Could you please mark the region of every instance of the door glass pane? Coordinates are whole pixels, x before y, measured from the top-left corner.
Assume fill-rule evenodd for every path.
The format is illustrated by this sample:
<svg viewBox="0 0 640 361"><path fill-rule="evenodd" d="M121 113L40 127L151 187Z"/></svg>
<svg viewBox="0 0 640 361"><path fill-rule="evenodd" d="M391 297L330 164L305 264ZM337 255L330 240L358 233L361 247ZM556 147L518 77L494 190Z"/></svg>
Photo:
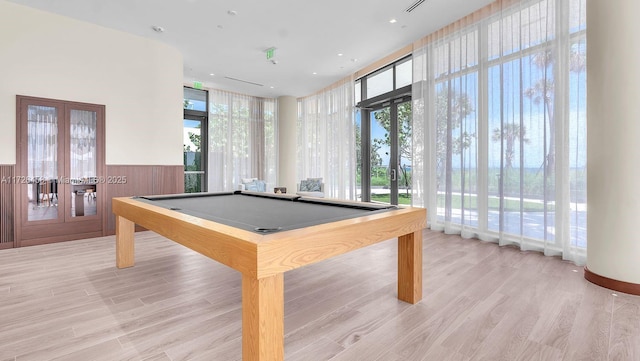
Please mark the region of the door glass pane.
<svg viewBox="0 0 640 361"><path fill-rule="evenodd" d="M370 136L371 142L370 148L371 200L373 202L390 203L390 176L389 172L390 156L390 109L387 107L382 109L370 112L370 126L371 132Z"/></svg>
<svg viewBox="0 0 640 361"><path fill-rule="evenodd" d="M405 102L398 105L397 111L398 127L398 152L399 156L398 169L398 186L399 190L398 195L398 204L411 204L411 184L412 156L412 135L411 112L411 102Z"/></svg>
<svg viewBox="0 0 640 361"><path fill-rule="evenodd" d="M57 189L58 167L58 115L55 107L29 105L28 110L27 135L28 143L27 147L28 157L27 165L28 185L28 221L47 220L58 218L57 209L58 202Z"/></svg>
<svg viewBox="0 0 640 361"><path fill-rule="evenodd" d="M198 120L184 119L183 122L183 151L185 186L185 193L202 192L203 190L202 186L204 178L204 172L201 148L201 137L202 121Z"/></svg>
<svg viewBox="0 0 640 361"><path fill-rule="evenodd" d="M97 115L95 111L75 110L70 110L70 125L69 134L70 142L69 146L70 156L70 179L69 179L71 195L71 217L97 215L96 195L97 189L97 146L96 141Z"/></svg>

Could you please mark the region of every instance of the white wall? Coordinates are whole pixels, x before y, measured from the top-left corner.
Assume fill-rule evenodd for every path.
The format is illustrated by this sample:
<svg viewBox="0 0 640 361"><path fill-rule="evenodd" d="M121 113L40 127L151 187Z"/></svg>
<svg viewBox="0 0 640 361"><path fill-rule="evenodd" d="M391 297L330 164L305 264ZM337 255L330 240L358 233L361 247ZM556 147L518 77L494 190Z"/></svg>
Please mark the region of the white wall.
<svg viewBox="0 0 640 361"><path fill-rule="evenodd" d="M287 188L287 192L295 194L297 181L296 177L297 165L297 154L296 150L297 144L297 98L290 96L282 96L277 99L278 119L278 168L277 170L278 174L277 178L278 182L277 186L283 186Z"/></svg>
<svg viewBox="0 0 640 361"><path fill-rule="evenodd" d="M587 0L587 77L588 179L588 213L587 217L588 239L587 267L592 273L612 279L640 285L640 242L638 236L640 205L640 151L637 146L640 135L640 52L637 37L640 27L637 17L640 12L640 2L636 0L618 0L614 3L598 0Z"/></svg>
<svg viewBox="0 0 640 361"><path fill-rule="evenodd" d="M175 49L158 42L0 0L0 164L16 164L16 109L16 95L23 95L100 104L106 105L106 164L182 165L182 92L183 72L182 55Z"/></svg>

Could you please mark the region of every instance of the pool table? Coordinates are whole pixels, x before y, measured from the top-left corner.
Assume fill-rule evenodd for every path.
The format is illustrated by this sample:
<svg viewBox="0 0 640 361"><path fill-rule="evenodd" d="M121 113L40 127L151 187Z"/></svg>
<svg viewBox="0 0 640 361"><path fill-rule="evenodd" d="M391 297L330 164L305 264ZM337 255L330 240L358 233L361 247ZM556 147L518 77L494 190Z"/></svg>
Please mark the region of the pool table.
<svg viewBox="0 0 640 361"><path fill-rule="evenodd" d="M134 266L134 229L136 224L155 232L237 270L242 273L242 354L245 361L284 360L284 272L317 262L389 239L398 237L398 299L413 304L422 299L422 231L426 224L426 210L422 208L392 206L367 203L305 197L295 195L245 192L204 193L141 197L115 198L111 201L116 218L116 265L119 269Z"/></svg>

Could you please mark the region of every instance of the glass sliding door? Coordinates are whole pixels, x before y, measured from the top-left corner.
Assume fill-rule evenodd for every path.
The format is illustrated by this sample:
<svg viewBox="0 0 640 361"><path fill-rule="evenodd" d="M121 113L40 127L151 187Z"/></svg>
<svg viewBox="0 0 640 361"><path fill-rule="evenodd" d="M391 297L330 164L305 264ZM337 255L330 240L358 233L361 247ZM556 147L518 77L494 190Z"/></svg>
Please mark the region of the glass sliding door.
<svg viewBox="0 0 640 361"><path fill-rule="evenodd" d="M356 141L360 153L357 158L359 165L358 184L361 189L360 200L393 204L412 204L411 194L412 154L412 121L411 96L413 59L409 56L355 81L355 95L357 104L356 121L357 128Z"/></svg>
<svg viewBox="0 0 640 361"><path fill-rule="evenodd" d="M184 117L183 122L184 136L183 153L184 169L185 193L203 192L206 186L205 173L205 164L202 149L202 131L206 128L201 117Z"/></svg>
<svg viewBox="0 0 640 361"><path fill-rule="evenodd" d="M206 168L208 153L207 138L208 122L208 92L205 90L184 87L184 101L183 106L184 110L183 121L183 152L184 174L184 188L186 193L204 192L207 191L207 175Z"/></svg>
<svg viewBox="0 0 640 361"><path fill-rule="evenodd" d="M398 192L398 204L412 204L411 194L412 176L412 105L411 101L404 101L396 105L397 114L397 176L398 182L397 186Z"/></svg>
<svg viewBox="0 0 640 361"><path fill-rule="evenodd" d="M411 204L411 113L411 102L401 98L386 104L381 108L370 111L369 140L370 201L392 204Z"/></svg>
<svg viewBox="0 0 640 361"><path fill-rule="evenodd" d="M391 138L390 115L390 108L387 107L370 112L370 145L369 149L370 169L370 188L371 201L375 202L388 203L392 202L391 192L392 188L392 181L395 180L394 169L390 166L394 163L391 160L391 146L390 142Z"/></svg>

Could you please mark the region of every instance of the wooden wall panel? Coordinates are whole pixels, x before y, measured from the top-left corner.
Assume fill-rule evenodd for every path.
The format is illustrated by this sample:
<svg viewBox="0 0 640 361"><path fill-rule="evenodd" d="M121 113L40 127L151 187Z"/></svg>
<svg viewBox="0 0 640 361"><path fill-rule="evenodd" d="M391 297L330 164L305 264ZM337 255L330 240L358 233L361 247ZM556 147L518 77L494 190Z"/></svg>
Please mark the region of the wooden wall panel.
<svg viewBox="0 0 640 361"><path fill-rule="evenodd" d="M153 166L153 194L161 194L184 193L184 170L183 166Z"/></svg>
<svg viewBox="0 0 640 361"><path fill-rule="evenodd" d="M150 195L184 193L184 169L182 165L173 166L153 165L107 165L107 179L117 181L122 179L122 183L114 182L108 184L106 197L106 210L105 214L106 234L115 234L115 217L112 212L111 199L115 197L141 196Z"/></svg>
<svg viewBox="0 0 640 361"><path fill-rule="evenodd" d="M9 248L14 247L14 193L15 189L14 185L15 165L0 165L0 245L0 249Z"/></svg>

